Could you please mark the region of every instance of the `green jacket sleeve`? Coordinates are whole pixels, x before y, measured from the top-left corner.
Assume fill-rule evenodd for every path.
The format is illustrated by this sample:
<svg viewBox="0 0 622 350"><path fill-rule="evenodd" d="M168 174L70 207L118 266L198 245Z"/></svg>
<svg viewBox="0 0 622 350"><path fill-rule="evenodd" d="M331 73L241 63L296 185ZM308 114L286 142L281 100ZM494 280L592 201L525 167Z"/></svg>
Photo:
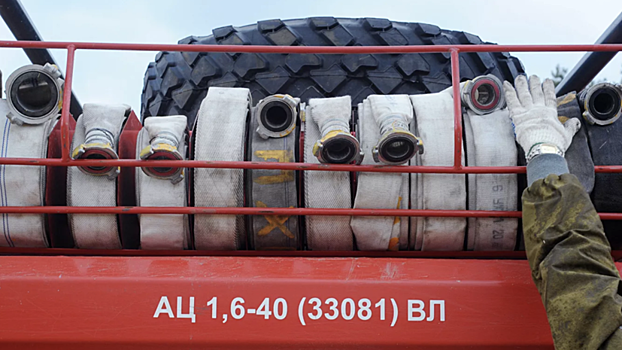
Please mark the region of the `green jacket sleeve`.
<svg viewBox="0 0 622 350"><path fill-rule="evenodd" d="M604 233L602 224L587 194L575 176L570 174L556 175L552 174L535 182L523 192L523 225L526 249L534 281L538 289L546 310L556 349L622 349L622 302L620 276L610 254L610 247Z"/></svg>

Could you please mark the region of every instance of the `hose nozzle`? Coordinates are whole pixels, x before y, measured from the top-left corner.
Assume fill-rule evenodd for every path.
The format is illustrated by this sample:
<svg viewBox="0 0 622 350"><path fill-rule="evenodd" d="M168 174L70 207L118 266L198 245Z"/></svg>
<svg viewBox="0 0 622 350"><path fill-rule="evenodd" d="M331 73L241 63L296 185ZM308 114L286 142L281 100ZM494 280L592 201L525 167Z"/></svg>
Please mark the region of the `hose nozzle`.
<svg viewBox="0 0 622 350"><path fill-rule="evenodd" d="M280 138L289 135L295 129L296 125L297 108L299 102L294 98L288 95L271 95L260 101L257 105L257 117L258 127L256 131L263 139L271 138Z"/></svg>
<svg viewBox="0 0 622 350"><path fill-rule="evenodd" d="M113 149L114 137L113 133L106 129L100 128L92 128L86 132L85 138L85 142L74 149L72 156L73 159L104 160L119 159L117 152ZM116 178L120 171L120 167L112 166L80 166L79 169L86 174L97 176L107 176L111 179Z"/></svg>
<svg viewBox="0 0 622 350"><path fill-rule="evenodd" d="M360 148L358 140L353 136L350 133L339 130L335 130L328 133L314 144L313 149L313 153L321 163L346 164L353 163L360 164L364 155Z"/></svg>
<svg viewBox="0 0 622 350"><path fill-rule="evenodd" d="M15 124L41 124L57 117L62 106L62 92L64 81L60 78L61 74L56 66L47 63L43 66L39 65L29 65L19 68L8 77L6 85L6 91L7 101L10 111L6 116Z"/></svg>
<svg viewBox="0 0 622 350"><path fill-rule="evenodd" d="M620 117L622 110L622 91L619 87L609 83L599 83L589 88L585 89L578 94L579 103L584 111L583 116L586 121L591 124L602 125L608 125L613 123Z"/></svg>
<svg viewBox="0 0 622 350"><path fill-rule="evenodd" d="M505 107L505 97L503 93L501 81L494 75L486 75L482 76L479 76L472 80L466 82L461 89L461 100L469 109L478 114L488 114Z"/></svg>

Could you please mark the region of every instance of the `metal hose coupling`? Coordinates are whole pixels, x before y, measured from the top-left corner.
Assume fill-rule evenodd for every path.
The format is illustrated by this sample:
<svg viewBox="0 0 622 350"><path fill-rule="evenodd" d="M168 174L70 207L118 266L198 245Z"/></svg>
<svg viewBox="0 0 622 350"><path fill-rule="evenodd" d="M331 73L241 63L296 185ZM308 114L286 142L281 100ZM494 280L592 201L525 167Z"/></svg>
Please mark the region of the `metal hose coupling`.
<svg viewBox="0 0 622 350"><path fill-rule="evenodd" d="M377 143L372 150L372 156L375 162L380 162L385 164L396 165L402 164L407 162L417 153L422 154L424 150L422 140L410 132L410 123L413 119L413 108L408 97L404 95L372 95L368 97L370 104L372 113L380 132L381 136Z"/></svg>
<svg viewBox="0 0 622 350"><path fill-rule="evenodd" d="M488 114L500 109L504 108L506 104L501 82L495 75L485 75L483 76L479 76L464 83L461 88L461 101L472 111L479 115Z"/></svg>
<svg viewBox="0 0 622 350"><path fill-rule="evenodd" d="M64 80L60 78L61 74L56 66L47 63L43 66L39 65L30 65L24 66L18 69L9 76L6 83L6 92L7 102L10 110L6 116L11 122L19 125L26 124L42 124L51 119L57 118L62 105L63 90Z"/></svg>
<svg viewBox="0 0 622 350"><path fill-rule="evenodd" d="M85 138L85 142L74 149L72 153L72 159L104 160L119 159L117 153L113 147L115 143L115 135L109 130L102 127L94 127L90 128L86 128ZM109 179L114 179L120 173L120 167L110 166L80 166L79 169L86 174L98 176L108 176Z"/></svg>
<svg viewBox="0 0 622 350"><path fill-rule="evenodd" d="M164 160L185 160L182 152L185 153L184 142L187 120L186 116L177 115L179 116L156 117L146 118L144 126L148 133L149 139L149 145L141 150L139 155L140 159L145 161ZM156 178L170 180L174 185L184 179L184 168L178 167L142 167L143 172L147 175Z"/></svg>
<svg viewBox="0 0 622 350"><path fill-rule="evenodd" d="M583 110L583 116L586 121L591 124L602 125L608 125L613 123L620 117L622 110L622 91L620 87L609 83L599 83L580 92L578 95L579 104Z"/></svg>
<svg viewBox="0 0 622 350"><path fill-rule="evenodd" d="M273 95L265 98L257 103L257 117L258 126L256 131L263 139L284 137L288 135L295 129L298 112L299 99L295 98L289 95Z"/></svg>

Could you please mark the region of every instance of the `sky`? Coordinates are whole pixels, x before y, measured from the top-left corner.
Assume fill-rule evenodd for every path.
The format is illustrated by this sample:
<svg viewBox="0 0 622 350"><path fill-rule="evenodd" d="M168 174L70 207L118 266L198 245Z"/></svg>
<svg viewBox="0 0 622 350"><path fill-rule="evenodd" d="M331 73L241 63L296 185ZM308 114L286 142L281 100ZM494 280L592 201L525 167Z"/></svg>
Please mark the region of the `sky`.
<svg viewBox="0 0 622 350"><path fill-rule="evenodd" d="M396 21L429 23L448 29L464 31L479 35L483 40L503 44L593 44L622 10L621 0L593 0L589 2L566 0L524 0L518 1L496 0L431 0L378 1L360 0L316 0L289 2L270 2L255 0L216 1L102 0L21 0L44 41L67 41L172 44L189 35L210 35L212 29L228 25L241 26L262 20L278 18L283 19L318 16L387 18ZM139 112L144 73L148 63L154 60L155 52L87 51L77 51L73 89L82 103L126 103ZM547 77L557 64L571 69L584 53L515 53L522 61L528 73ZM22 50L0 48L0 69L3 73L3 85L10 73L29 62ZM597 78L621 82L622 57L618 54ZM67 54L62 50L54 50L53 55L63 71ZM14 40L13 36L2 21L0 27L0 40Z"/></svg>

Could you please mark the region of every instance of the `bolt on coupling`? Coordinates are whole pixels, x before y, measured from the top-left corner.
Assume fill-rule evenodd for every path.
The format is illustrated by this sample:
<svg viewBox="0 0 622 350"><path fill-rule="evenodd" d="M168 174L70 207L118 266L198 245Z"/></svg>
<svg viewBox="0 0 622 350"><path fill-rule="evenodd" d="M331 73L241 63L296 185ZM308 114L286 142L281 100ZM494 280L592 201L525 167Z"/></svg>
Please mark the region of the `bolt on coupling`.
<svg viewBox="0 0 622 350"><path fill-rule="evenodd" d="M622 91L619 86L608 83L599 83L589 88L585 89L578 94L579 103L583 110L583 118L589 123L603 126L611 124L618 120L622 111Z"/></svg>
<svg viewBox="0 0 622 350"><path fill-rule="evenodd" d="M29 65L19 68L8 77L6 85L6 93L7 101L10 111L6 116L14 123L19 125L26 124L36 125L44 123L51 119L57 118L62 105L64 80L60 78L61 74L56 66L47 63L43 66L39 65Z"/></svg>
<svg viewBox="0 0 622 350"><path fill-rule="evenodd" d="M344 97L324 98L322 108L314 107L310 102L311 108L311 118L317 125L321 135L321 139L317 140L312 149L313 155L317 158L320 163L347 164L353 163L360 164L364 158L364 153L361 149L359 142L350 132L351 106L351 101L349 95Z"/></svg>
<svg viewBox="0 0 622 350"><path fill-rule="evenodd" d="M479 76L472 80L465 82L461 89L461 101L472 111L481 115L488 114L500 109L504 108L506 104L501 82L495 75L485 75L483 76Z"/></svg>
<svg viewBox="0 0 622 350"><path fill-rule="evenodd" d="M295 129L299 99L294 98L289 95L273 95L265 98L257 103L257 116L258 127L256 131L262 139L273 138L279 138L287 136Z"/></svg>
<svg viewBox="0 0 622 350"><path fill-rule="evenodd" d="M374 161L392 165L397 165L405 163L413 157L417 153L422 154L424 151L423 143L421 139L410 132L408 123L404 119L403 115L387 115L376 118L381 132L381 136L378 142L372 149L372 154Z"/></svg>
<svg viewBox="0 0 622 350"><path fill-rule="evenodd" d="M185 132L187 121L186 116L170 116L168 117L153 117L145 119L145 129L147 130L149 138L149 145L141 150L139 154L139 158L144 161L165 160L184 160L184 156L180 152L180 144ZM184 168L178 167L149 167L143 166L142 170L146 175L160 179L169 179L174 185L184 179Z"/></svg>
<svg viewBox="0 0 622 350"><path fill-rule="evenodd" d="M314 144L313 149L313 153L321 163L346 164L353 163L360 164L363 158L363 152L361 151L359 141L348 132L340 130L334 130L329 132Z"/></svg>
<svg viewBox="0 0 622 350"><path fill-rule="evenodd" d="M72 159L104 160L119 159L117 152L113 149L115 138L113 133L107 129L95 127L87 130L84 143L75 148L72 154ZM120 167L112 166L79 166L79 169L86 174L97 176L107 176L111 179L116 178L120 171Z"/></svg>

